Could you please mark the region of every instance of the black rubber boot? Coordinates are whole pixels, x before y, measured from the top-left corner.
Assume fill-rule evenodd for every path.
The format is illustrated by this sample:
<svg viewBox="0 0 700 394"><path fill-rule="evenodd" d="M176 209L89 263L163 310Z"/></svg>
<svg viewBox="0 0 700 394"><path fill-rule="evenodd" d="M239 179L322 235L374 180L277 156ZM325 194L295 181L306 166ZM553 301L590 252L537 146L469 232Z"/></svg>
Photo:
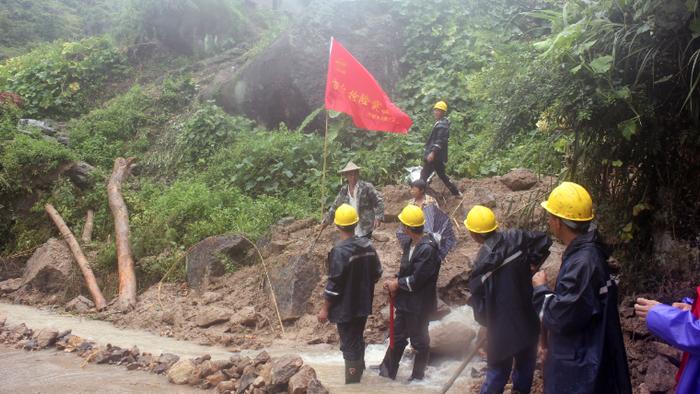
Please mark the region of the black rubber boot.
<svg viewBox="0 0 700 394"><path fill-rule="evenodd" d="M353 361L345 360L345 383L347 384L360 383L364 371L363 364L363 360L357 360Z"/></svg>
<svg viewBox="0 0 700 394"><path fill-rule="evenodd" d="M429 352L427 351L417 352L414 359L413 369L412 374L410 380L421 380L424 378L425 372L429 359Z"/></svg>
<svg viewBox="0 0 700 394"><path fill-rule="evenodd" d="M383 361L380 366L380 370L379 375L385 377L395 380L397 374L399 363L403 354L404 349L397 346L395 346L394 349L388 348Z"/></svg>

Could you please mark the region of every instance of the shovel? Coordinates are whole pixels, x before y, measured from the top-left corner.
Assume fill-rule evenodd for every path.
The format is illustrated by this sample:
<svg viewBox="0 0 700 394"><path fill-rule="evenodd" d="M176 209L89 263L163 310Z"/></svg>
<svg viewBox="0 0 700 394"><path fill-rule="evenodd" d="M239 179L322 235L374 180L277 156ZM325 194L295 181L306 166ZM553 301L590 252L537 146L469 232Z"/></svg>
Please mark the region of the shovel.
<svg viewBox="0 0 700 394"><path fill-rule="evenodd" d="M481 336L477 341L473 350L469 353L465 359L451 378L443 387L440 394L445 394L449 390L456 380L461 374L468 364L476 354L479 348L481 348L486 340L486 336Z"/></svg>

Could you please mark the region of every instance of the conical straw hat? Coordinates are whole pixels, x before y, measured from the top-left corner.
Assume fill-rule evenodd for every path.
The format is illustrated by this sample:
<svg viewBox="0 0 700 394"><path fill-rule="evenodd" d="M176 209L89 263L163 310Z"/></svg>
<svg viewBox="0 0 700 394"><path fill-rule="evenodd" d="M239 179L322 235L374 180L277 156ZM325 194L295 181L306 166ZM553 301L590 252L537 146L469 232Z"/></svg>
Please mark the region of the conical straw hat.
<svg viewBox="0 0 700 394"><path fill-rule="evenodd" d="M344 168L337 172L343 174L344 173L354 171L359 171L361 168L351 161L349 161Z"/></svg>

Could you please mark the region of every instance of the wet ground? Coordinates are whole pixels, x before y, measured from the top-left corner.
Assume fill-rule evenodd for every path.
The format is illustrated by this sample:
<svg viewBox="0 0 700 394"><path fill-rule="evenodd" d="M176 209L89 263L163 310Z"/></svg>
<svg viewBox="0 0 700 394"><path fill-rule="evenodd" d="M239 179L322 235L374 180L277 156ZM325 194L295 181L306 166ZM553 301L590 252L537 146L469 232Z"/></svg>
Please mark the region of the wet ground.
<svg viewBox="0 0 700 394"><path fill-rule="evenodd" d="M83 393L100 391L109 393L126 392L205 392L201 390L167 384L167 378L138 371L132 372L120 367L89 364L84 369L79 367L83 360L75 355L67 355L56 351L26 352L0 346L0 369L3 373L3 383L0 387L0 392L15 393ZM225 359L233 354L224 348L216 346L204 346L160 336L144 331L118 328L107 322L60 314L27 306L0 303L0 314L7 316L7 325L23 323L35 330L50 328L58 330L72 329L73 334L95 341L101 345L109 344L127 348L136 346L143 352L149 352L156 355L165 352L177 354L184 358L192 358L209 353L213 359ZM320 380L332 393L397 393L397 391L411 393L437 393L457 367L458 362L449 362L427 368L427 380L419 383L407 383L412 362L405 357L396 382L391 382L368 371L359 385L344 386L343 361L339 350L333 345L300 345L294 341L279 340L271 347L266 349L273 357L291 353L299 354L306 362L315 369ZM372 345L368 347L366 359L368 365L379 364L386 346ZM463 376L449 393L466 393L471 380ZM469 319L471 314L466 310L453 314L452 319ZM472 366L478 368L483 364L477 362L467 368L467 376ZM254 356L257 352L243 352Z"/></svg>

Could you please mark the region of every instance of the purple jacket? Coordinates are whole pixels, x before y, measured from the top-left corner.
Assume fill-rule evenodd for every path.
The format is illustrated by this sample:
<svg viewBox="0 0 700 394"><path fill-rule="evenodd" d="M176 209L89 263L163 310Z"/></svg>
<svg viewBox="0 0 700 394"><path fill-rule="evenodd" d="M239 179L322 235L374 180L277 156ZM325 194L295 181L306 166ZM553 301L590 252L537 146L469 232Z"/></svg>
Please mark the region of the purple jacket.
<svg viewBox="0 0 700 394"><path fill-rule="evenodd" d="M683 311L677 308L664 304L660 304L653 307L650 311L647 317L647 326L652 333L676 348L688 353L689 357L688 361L678 383L675 394L695 394L700 393L700 320L693 317L690 311Z"/></svg>

